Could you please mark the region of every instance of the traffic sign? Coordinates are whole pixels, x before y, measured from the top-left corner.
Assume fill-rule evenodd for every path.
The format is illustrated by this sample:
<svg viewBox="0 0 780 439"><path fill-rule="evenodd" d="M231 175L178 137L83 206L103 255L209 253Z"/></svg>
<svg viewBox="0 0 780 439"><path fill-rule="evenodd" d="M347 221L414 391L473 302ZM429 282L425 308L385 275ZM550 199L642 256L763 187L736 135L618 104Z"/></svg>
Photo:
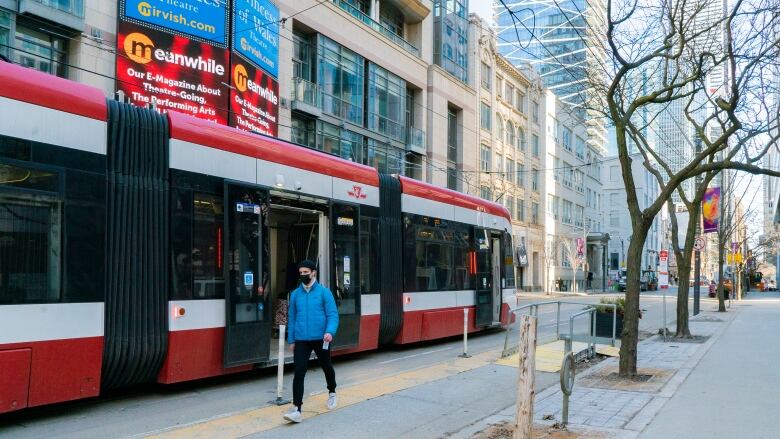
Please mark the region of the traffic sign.
<svg viewBox="0 0 780 439"><path fill-rule="evenodd" d="M700 236L695 239L693 247L695 251L702 251L705 249L705 245L706 243L703 237Z"/></svg>

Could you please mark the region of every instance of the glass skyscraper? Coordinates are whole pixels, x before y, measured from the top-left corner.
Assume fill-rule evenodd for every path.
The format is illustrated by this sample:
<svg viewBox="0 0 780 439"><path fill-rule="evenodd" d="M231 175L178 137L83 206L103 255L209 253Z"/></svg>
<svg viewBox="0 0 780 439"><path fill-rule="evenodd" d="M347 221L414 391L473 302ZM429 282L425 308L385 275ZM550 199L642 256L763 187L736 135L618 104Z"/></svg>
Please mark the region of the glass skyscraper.
<svg viewBox="0 0 780 439"><path fill-rule="evenodd" d="M570 105L589 125L589 141L602 148L606 148L606 131L603 121L594 117L588 117L587 105L591 90L587 80L594 75L603 74L605 58L605 0L540 0L532 2L517 0L494 0L494 16L496 20L497 45L500 53L516 66L521 67L529 64L538 71L546 87L552 91L565 103Z"/></svg>

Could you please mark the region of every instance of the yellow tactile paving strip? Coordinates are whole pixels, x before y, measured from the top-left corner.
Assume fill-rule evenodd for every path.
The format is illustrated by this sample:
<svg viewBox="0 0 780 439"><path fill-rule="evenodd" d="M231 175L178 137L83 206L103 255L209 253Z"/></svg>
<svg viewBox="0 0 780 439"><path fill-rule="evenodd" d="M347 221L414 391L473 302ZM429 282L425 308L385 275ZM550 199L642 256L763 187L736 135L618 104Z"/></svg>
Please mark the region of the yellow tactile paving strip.
<svg viewBox="0 0 780 439"><path fill-rule="evenodd" d="M538 371L555 373L560 371L564 355L565 346L564 341L559 340L554 342L538 346L536 350L536 370ZM596 344L596 352L603 355L612 356L617 356L619 353L619 348L606 345ZM497 364L515 367L519 367L519 354L515 354L508 357L498 360ZM574 342L572 348L573 352L579 352L587 349L588 344L581 342Z"/></svg>
<svg viewBox="0 0 780 439"><path fill-rule="evenodd" d="M348 387L340 387L338 391L339 408L343 408L371 399L410 388L490 364L495 362L499 355L498 350L475 355L469 358L457 358L428 367ZM237 438L279 427L287 423L283 418L283 414L290 409L290 405L283 406L268 406L193 424L147 437L157 438ZM324 393L306 398L304 408L304 419L326 413L325 405L328 394Z"/></svg>

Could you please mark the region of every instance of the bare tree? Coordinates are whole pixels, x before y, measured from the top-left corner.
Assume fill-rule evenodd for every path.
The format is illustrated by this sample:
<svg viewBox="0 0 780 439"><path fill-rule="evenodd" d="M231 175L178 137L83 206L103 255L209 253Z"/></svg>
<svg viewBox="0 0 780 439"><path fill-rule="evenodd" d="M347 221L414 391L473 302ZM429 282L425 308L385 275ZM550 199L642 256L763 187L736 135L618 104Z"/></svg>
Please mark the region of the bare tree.
<svg viewBox="0 0 780 439"><path fill-rule="evenodd" d="M708 0L675 0L623 2L608 0L606 21L607 63L603 67L606 73L593 74L591 88L595 90L592 108L602 110L615 127L617 149L631 218L632 236L628 250L626 302L620 359L620 376L636 375L639 298L642 247L655 217L683 182L700 175L732 169L758 174L780 175L778 171L761 168L761 160L778 139L778 113L770 105L769 95L778 91L770 76L777 68L780 40L773 30L780 22L780 7L775 0L735 1L720 20L706 16ZM684 113L702 146L686 163L673 165L654 148L650 136L659 108L668 108L672 105L683 105ZM644 165L662 183L658 196L645 207L640 207L633 174L630 144L641 153ZM712 91L707 79L716 72L725 72L724 86ZM654 114L651 118L638 117L642 111Z"/></svg>

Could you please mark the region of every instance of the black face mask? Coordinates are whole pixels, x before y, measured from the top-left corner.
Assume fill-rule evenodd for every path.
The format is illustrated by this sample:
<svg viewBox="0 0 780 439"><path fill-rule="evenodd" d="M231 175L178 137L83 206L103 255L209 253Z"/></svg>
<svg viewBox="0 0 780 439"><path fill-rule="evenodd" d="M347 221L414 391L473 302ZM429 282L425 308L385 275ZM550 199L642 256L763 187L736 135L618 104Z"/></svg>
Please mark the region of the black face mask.
<svg viewBox="0 0 780 439"><path fill-rule="evenodd" d="M304 275L300 275L299 278L300 282L305 285L308 285L311 279L311 275L310 274L306 274Z"/></svg>

